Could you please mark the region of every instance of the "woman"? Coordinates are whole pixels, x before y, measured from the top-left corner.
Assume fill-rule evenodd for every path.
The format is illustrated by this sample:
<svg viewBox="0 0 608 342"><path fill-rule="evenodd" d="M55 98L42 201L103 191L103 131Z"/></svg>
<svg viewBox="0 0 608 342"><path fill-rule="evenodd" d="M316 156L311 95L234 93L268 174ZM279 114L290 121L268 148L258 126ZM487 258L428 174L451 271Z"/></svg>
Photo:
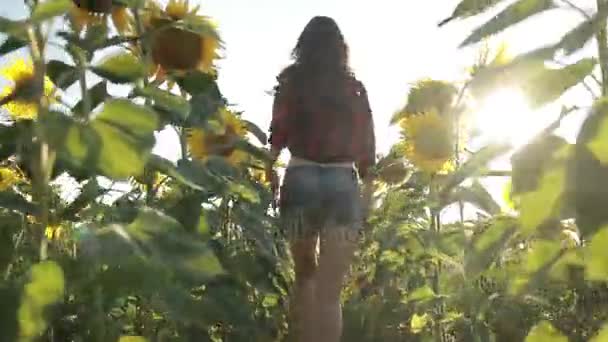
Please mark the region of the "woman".
<svg viewBox="0 0 608 342"><path fill-rule="evenodd" d="M375 140L372 117L364 85L355 78L348 64L348 49L340 30L333 19L319 16L312 19L303 30L293 51L294 62L279 75L274 100L270 140L272 161L267 167L267 176L273 178L273 189L276 189L276 177L272 167L284 147L292 153L280 193L280 210L283 228L289 239L296 272L295 291L296 337L299 342L339 342L342 331L340 296L343 279L348 269L355 250L358 234L364 219L365 203L369 203L371 185L370 168L375 164ZM364 185L363 195L361 199L357 172ZM316 254L318 241L320 250L318 261Z"/></svg>

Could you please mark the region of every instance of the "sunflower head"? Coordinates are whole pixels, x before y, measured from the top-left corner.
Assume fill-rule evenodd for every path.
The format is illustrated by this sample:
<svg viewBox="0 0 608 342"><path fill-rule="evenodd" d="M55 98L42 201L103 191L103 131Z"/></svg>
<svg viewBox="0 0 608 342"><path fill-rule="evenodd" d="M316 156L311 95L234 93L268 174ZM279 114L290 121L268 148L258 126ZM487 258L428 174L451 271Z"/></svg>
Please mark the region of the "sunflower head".
<svg viewBox="0 0 608 342"><path fill-rule="evenodd" d="M45 230L45 234L48 240L57 240L61 239L64 234L64 230L62 226L60 225L48 225Z"/></svg>
<svg viewBox="0 0 608 342"><path fill-rule="evenodd" d="M193 128L188 131L187 143L192 157L203 161L212 156L225 158L229 163L235 165L239 164L247 158L247 154L245 152L235 148L235 143L246 135L246 127L240 118L233 113L223 107L219 112L218 125L215 129L205 128Z"/></svg>
<svg viewBox="0 0 608 342"><path fill-rule="evenodd" d="M452 105L457 93L456 87L450 83L443 81L428 79L423 79L414 84L408 95L407 103L403 110L405 113L412 114L425 112L430 110L435 107L440 115L444 115Z"/></svg>
<svg viewBox="0 0 608 342"><path fill-rule="evenodd" d="M455 150L455 139L452 127L449 122L440 116L436 110L432 110L427 112L415 115L408 116L402 120L401 125L405 138L403 142L400 146L400 150L415 166L424 171L430 173L444 172L450 170Z"/></svg>
<svg viewBox="0 0 608 342"><path fill-rule="evenodd" d="M10 188L14 185L18 183L22 178L21 174L16 170L12 168L6 167L0 167L0 191L5 191Z"/></svg>
<svg viewBox="0 0 608 342"><path fill-rule="evenodd" d="M44 89L39 89L39 84L35 77L34 67L32 61L28 59L16 59L0 68L0 76L12 83L4 87L0 94L0 102L2 102L2 108L6 110L15 120L31 120L36 118L38 110L37 106L38 99L42 94L47 98L49 102L54 102L53 95L55 91L55 87L48 77L44 77Z"/></svg>
<svg viewBox="0 0 608 342"><path fill-rule="evenodd" d="M147 28L156 30L152 36L151 42L152 58L155 64L167 71L182 73L189 71L198 70L205 72L211 72L213 68L213 61L218 57L217 52L220 46L219 37L214 23L207 17L196 14L198 7L190 8L188 0L170 0L163 10L153 1L148 8L147 17L144 21ZM188 27L170 26L171 22L187 19Z"/></svg>
<svg viewBox="0 0 608 342"><path fill-rule="evenodd" d="M126 7L119 5L114 5L112 0L73 0L73 4L70 17L75 30L80 31L87 27L97 25L106 24L108 16L111 16L114 25L118 31L123 34L130 32L132 28L132 19Z"/></svg>
<svg viewBox="0 0 608 342"><path fill-rule="evenodd" d="M112 8L113 4L113 0L73 0L73 5L83 10L91 13L104 14L109 14Z"/></svg>
<svg viewBox="0 0 608 342"><path fill-rule="evenodd" d="M171 19L175 20L179 20L184 19L187 15L196 13L198 11L198 7L194 8L195 9L190 9L188 0L169 0L168 4L166 5L165 12Z"/></svg>

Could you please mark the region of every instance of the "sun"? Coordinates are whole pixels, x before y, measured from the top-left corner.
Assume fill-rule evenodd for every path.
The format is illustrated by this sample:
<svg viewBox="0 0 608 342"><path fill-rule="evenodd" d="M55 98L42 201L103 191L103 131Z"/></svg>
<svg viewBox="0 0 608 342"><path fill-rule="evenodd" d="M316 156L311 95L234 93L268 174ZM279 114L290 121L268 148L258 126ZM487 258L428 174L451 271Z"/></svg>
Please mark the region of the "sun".
<svg viewBox="0 0 608 342"><path fill-rule="evenodd" d="M528 104L523 92L516 88L502 88L492 93L482 100L480 104L474 112L473 117L474 125L479 134L480 139L487 142L502 142L511 144L515 148L521 147L527 143L547 125L547 117L546 109L532 110Z"/></svg>

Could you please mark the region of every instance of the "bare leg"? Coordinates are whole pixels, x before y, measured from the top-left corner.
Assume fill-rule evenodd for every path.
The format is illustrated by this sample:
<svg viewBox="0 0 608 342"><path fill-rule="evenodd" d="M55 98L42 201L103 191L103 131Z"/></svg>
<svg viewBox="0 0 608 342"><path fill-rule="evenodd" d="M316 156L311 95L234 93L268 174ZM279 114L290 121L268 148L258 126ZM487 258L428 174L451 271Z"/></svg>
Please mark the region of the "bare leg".
<svg viewBox="0 0 608 342"><path fill-rule="evenodd" d="M356 246L356 240L346 234L349 228L339 227L330 227L321 234L321 239L319 263L317 274L317 292L318 318L317 323L320 330L319 342L339 342L342 334L342 312L340 298L344 278L349 268Z"/></svg>
<svg viewBox="0 0 608 342"><path fill-rule="evenodd" d="M297 342L316 342L318 334L318 327L316 323L316 310L317 304L315 292L316 292L315 274L317 270L316 257L316 251L318 236L302 238L291 241L291 250L295 265L295 294L292 308L295 315L295 334Z"/></svg>

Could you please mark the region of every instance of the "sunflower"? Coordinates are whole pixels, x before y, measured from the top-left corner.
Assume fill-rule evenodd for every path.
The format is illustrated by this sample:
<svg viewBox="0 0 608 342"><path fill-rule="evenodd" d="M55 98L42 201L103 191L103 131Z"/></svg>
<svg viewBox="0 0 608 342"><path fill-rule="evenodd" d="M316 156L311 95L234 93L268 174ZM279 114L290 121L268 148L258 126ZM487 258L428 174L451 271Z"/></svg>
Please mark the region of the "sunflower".
<svg viewBox="0 0 608 342"><path fill-rule="evenodd" d="M452 105L456 95L457 95L457 90L455 86L448 82L430 79L422 79L413 85L408 95L407 104L402 111L409 115L424 112L432 108L437 108L440 115L444 115Z"/></svg>
<svg viewBox="0 0 608 342"><path fill-rule="evenodd" d="M453 166L451 162L455 151L455 140L452 126L449 121L439 115L437 110L431 110L421 114L409 116L403 119L400 124L402 128L405 139L398 149L416 166L422 170L429 173L444 172L449 171Z"/></svg>
<svg viewBox="0 0 608 342"><path fill-rule="evenodd" d="M45 232L45 236L46 236L48 240L57 240L61 238L64 234L64 230L61 225L50 225L46 227Z"/></svg>
<svg viewBox="0 0 608 342"><path fill-rule="evenodd" d="M22 178L21 174L16 170L12 168L6 167L0 167L0 191L6 191L21 180Z"/></svg>
<svg viewBox="0 0 608 342"><path fill-rule="evenodd" d="M235 141L244 137L247 131L245 126L241 119L227 109L224 108L219 111L220 127L216 130L197 128L189 129L188 134L187 141L190 153L195 159L204 161L211 156L218 156L226 159L231 165L237 165L247 159L247 153L238 149L234 145Z"/></svg>
<svg viewBox="0 0 608 342"><path fill-rule="evenodd" d="M0 102L5 110L16 120L31 120L36 118L38 110L37 104L40 93L37 89L37 83L35 79L34 67L32 61L28 59L15 59L0 69L0 75L7 80L14 84L5 86L0 93ZM53 96L55 88L51 80L47 77L44 78L44 88L43 92L50 102L54 102Z"/></svg>
<svg viewBox="0 0 608 342"><path fill-rule="evenodd" d="M147 16L144 20L144 25L149 29L155 30L151 38L151 52L153 61L157 67L157 73L171 72L182 73L197 70L207 73L213 72L213 62L218 57L217 51L220 46L220 42L216 27L210 18L196 14L200 7L190 8L188 0L170 0L163 10L154 2L150 3L147 10ZM189 27L169 25L182 20Z"/></svg>
<svg viewBox="0 0 608 342"><path fill-rule="evenodd" d="M112 0L72 0L72 7L70 13L71 21L77 31L80 31L89 26L98 25L106 23L108 16L110 16L114 25L118 31L123 34L130 33L132 29L132 18L128 10L125 6L118 5L114 5Z"/></svg>

